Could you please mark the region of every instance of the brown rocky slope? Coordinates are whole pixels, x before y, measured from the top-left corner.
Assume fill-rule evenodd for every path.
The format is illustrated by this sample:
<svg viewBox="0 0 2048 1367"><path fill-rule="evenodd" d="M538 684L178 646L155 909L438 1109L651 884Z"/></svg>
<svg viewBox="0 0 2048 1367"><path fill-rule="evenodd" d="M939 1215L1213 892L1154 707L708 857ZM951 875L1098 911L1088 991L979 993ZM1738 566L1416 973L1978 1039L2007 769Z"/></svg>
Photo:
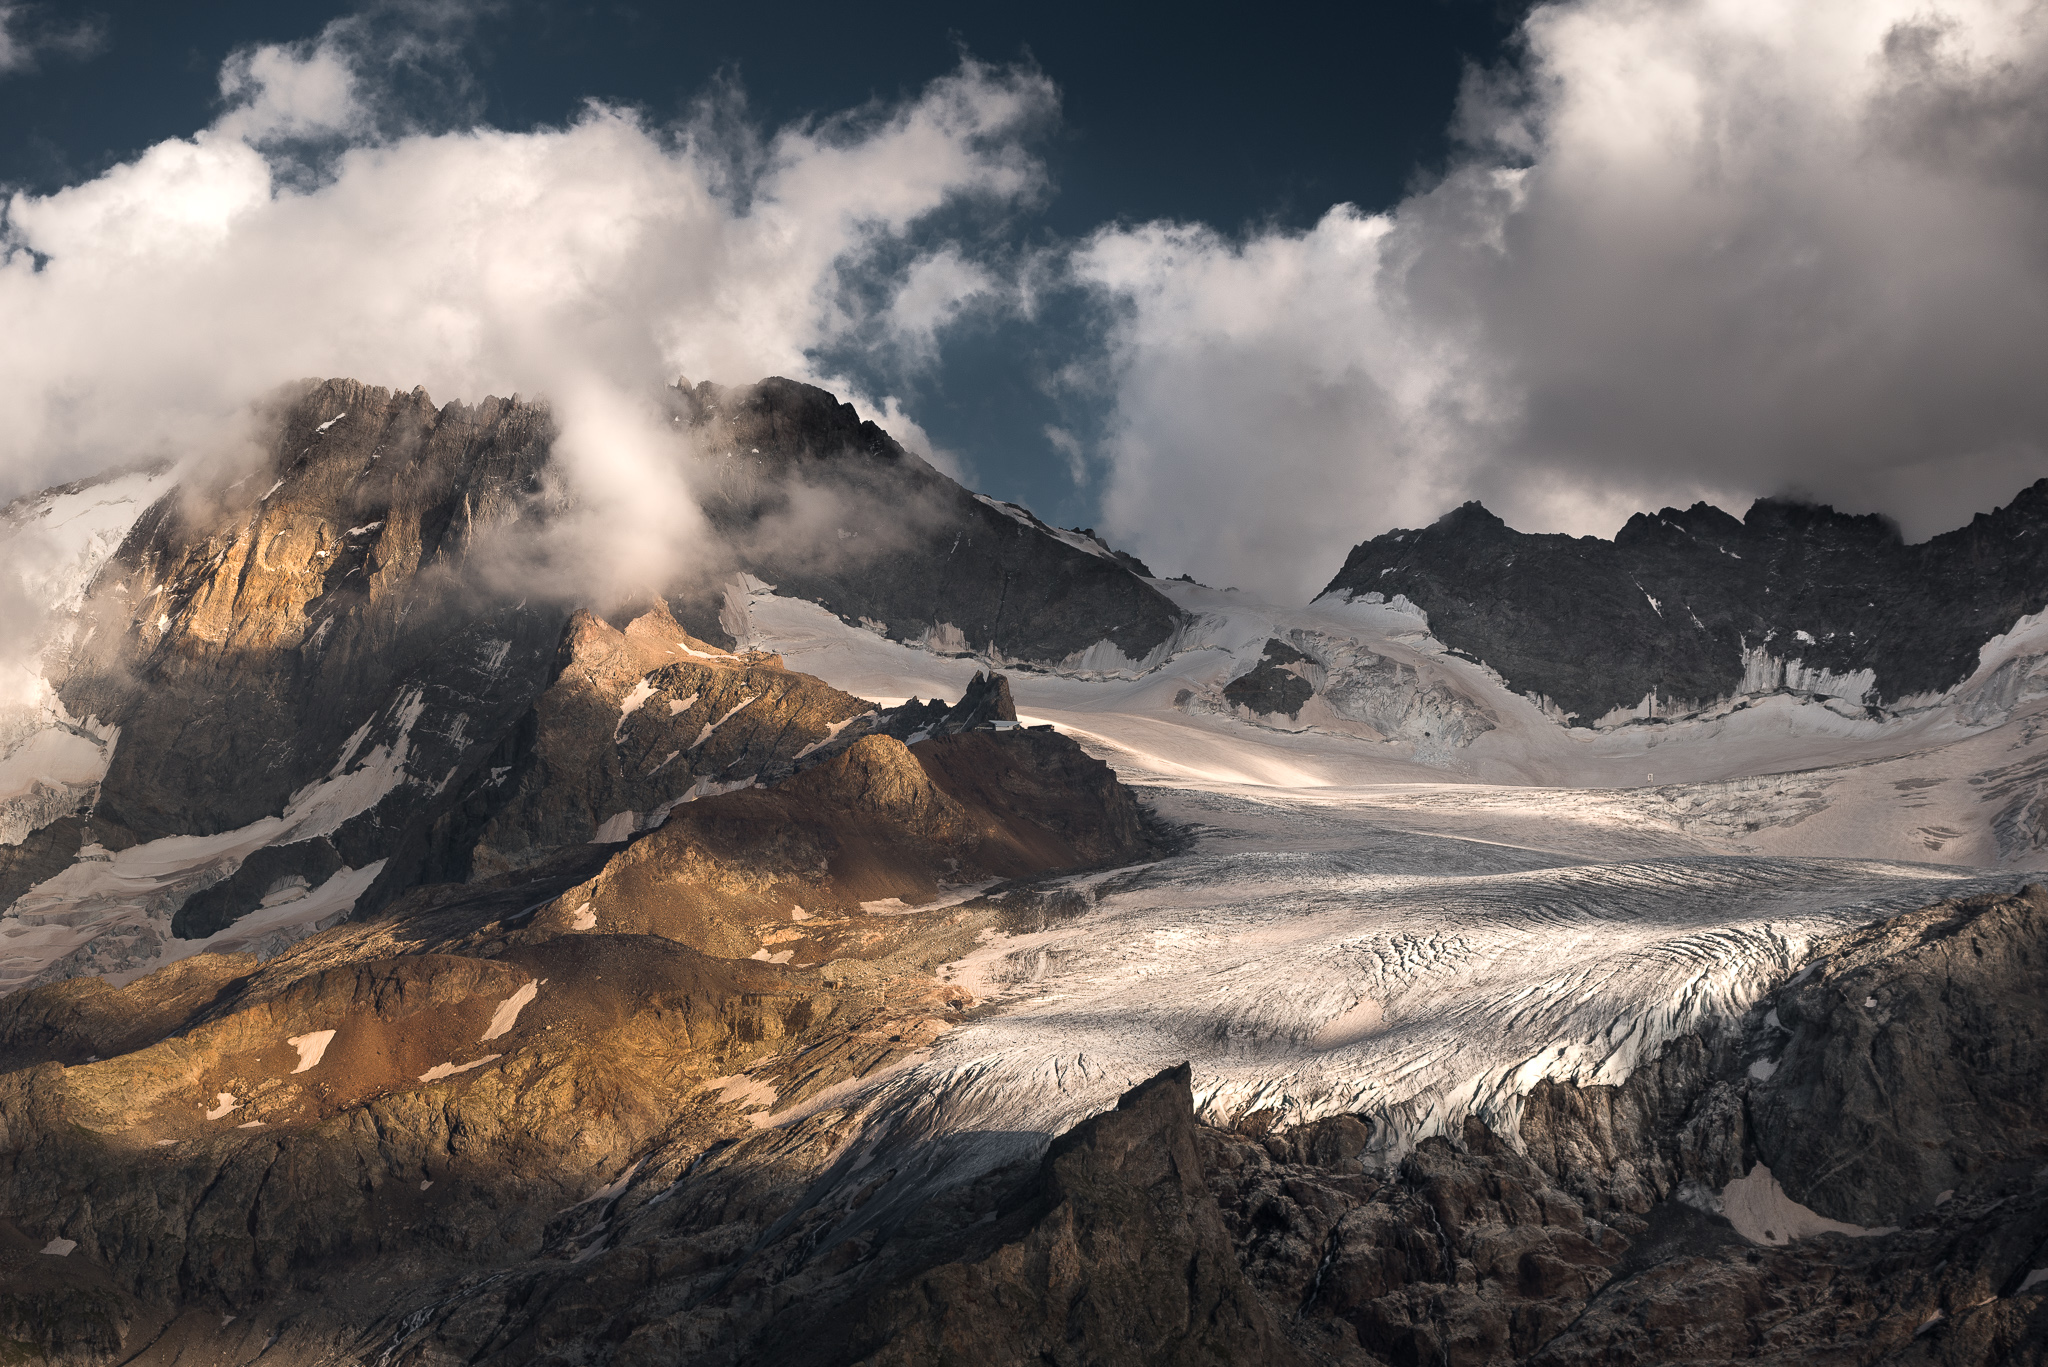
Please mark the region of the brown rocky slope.
<svg viewBox="0 0 2048 1367"><path fill-rule="evenodd" d="M596 1255L618 1184L640 1172L697 1168L730 1211L691 1234L718 1247L753 1241L823 1168L850 1117L828 1109L778 1128L759 1121L909 1055L965 1019L973 1000L932 973L1012 913L952 888L1142 857L1151 836L1127 790L1063 736L1017 730L901 740L872 734L773 788L699 799L659 830L625 846L589 846L485 880L419 889L378 917L311 937L271 960L201 954L123 987L73 979L0 1000L0 1209L23 1245L70 1244L60 1254L17 1257L0 1288L0 1332L48 1359L236 1362L275 1337L269 1361L315 1360L416 1309L419 1293ZM660 868L680 898L627 926L614 887ZM755 886L778 839L801 853L767 899L730 890ZM790 887L819 908L799 925L778 899Z"/></svg>

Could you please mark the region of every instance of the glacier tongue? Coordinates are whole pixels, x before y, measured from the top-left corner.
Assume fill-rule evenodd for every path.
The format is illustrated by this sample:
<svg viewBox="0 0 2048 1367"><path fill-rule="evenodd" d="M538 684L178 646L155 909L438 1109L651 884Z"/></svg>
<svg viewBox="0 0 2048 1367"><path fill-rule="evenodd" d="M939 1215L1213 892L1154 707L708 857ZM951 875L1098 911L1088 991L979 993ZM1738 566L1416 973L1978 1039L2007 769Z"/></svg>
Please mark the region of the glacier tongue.
<svg viewBox="0 0 2048 1367"><path fill-rule="evenodd" d="M1522 1099L1540 1079L1616 1085L1678 1034L1737 1018L1794 971L1815 940L1946 897L2014 889L2048 844L1993 832L1989 802L2016 803L2048 788L2048 756L2027 753L2048 712L2024 704L1997 728L1945 705L1881 723L1785 694L1695 720L1599 731L1567 728L1541 701L1512 694L1484 665L1447 654L1415 614L1364 601L1278 609L1240 595L1166 584L1198 621L1176 653L1139 678L1015 671L1011 686L1024 721L1055 724L1113 765L1159 812L1196 833L1191 849L1147 867L1073 880L1089 910L1034 934L992 938L946 973L1000 1011L956 1030L867 1093L870 1134L933 1140L931 1183L1022 1155L1166 1066L1192 1061L1198 1104L1212 1123L1271 1109L1284 1124L1346 1112L1371 1117L1383 1162L1474 1114L1505 1136L1517 1135ZM958 691L976 665L850 629L814 606L755 591L747 604L753 635L796 667L875 699ZM1319 690L1343 670L1373 669L1371 708L1305 709L1297 730L1197 702L1254 666L1271 639L1313 649ZM1434 736L1454 709L1431 698L1454 698L1492 724Z"/></svg>
<svg viewBox="0 0 2048 1367"><path fill-rule="evenodd" d="M1947 896L2011 888L2014 878L1897 862L1701 856L1603 861L1414 830L1367 798L1311 802L1154 788L1159 810L1205 830L1193 851L1139 870L1098 878L1090 912L1044 933L994 940L947 972L1002 1012L947 1036L929 1059L885 1087L881 1108L922 1097L923 1123L946 1132L1055 1132L1108 1105L1128 1086L1184 1059L1194 1063L1198 1105L1213 1124L1272 1108L1285 1124L1343 1112L1371 1117L1379 1156L1395 1160L1420 1138L1456 1129L1469 1113L1506 1135L1518 1133L1521 1097L1541 1079L1616 1085L1677 1034L1736 1017L1790 973L1813 940Z"/></svg>

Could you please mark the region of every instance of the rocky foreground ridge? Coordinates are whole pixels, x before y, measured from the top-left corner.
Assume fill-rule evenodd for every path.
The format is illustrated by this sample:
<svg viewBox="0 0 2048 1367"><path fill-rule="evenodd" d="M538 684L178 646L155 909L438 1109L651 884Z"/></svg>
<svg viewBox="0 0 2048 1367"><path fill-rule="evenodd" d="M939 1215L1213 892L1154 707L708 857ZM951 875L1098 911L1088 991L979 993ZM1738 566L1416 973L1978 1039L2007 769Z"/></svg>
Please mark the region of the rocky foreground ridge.
<svg viewBox="0 0 2048 1367"><path fill-rule="evenodd" d="M1781 688L1882 706L1947 689L1970 675L1982 644L2048 605L2048 479L1966 526L1909 546L1889 521L1781 499L1758 500L1741 520L1707 504L1634 515L1613 539L1516 532L1477 503L1468 503L1426 528L1394 530L1356 546L1324 592L1402 598L1426 611L1433 636L1496 669L1515 690L1545 697L1584 724L1653 699L1652 713L1677 714L1735 694Z"/></svg>
<svg viewBox="0 0 2048 1367"><path fill-rule="evenodd" d="M919 896L938 848L970 850L975 874L1017 859L1015 838L1075 860L1141 851L1143 830L1108 779L1086 823L1045 799L1089 773L1050 738L1015 732L901 743L876 736L778 789L703 800L651 855L418 892L372 922L329 930L268 961L205 955L120 988L74 979L0 1002L0 1197L7 1211L0 1333L23 1359L70 1363L1070 1363L1623 1364L1690 1362L2038 1364L2048 1352L2048 892L1942 904L1819 944L1800 970L1738 1022L1678 1038L1620 1087L1540 1084L1514 1133L1427 1138L1386 1170L1366 1166L1370 1121L1341 1115L1277 1131L1270 1111L1199 1124L1185 1067L1151 1079L1026 1162L949 1174L943 1139L917 1140L914 1114L858 1117L839 1084L876 1073L973 1014L974 1002L930 974L983 934L1061 914L1025 889L878 917L834 900L874 891ZM652 859L687 868L682 896L638 923L615 893ZM821 876L807 853L766 868L725 855L743 827L756 851L785 829L833 851ZM764 881L819 908L772 919L751 898ZM1005 776L1001 809L958 778L961 762ZM915 836L936 815L944 843Z"/></svg>

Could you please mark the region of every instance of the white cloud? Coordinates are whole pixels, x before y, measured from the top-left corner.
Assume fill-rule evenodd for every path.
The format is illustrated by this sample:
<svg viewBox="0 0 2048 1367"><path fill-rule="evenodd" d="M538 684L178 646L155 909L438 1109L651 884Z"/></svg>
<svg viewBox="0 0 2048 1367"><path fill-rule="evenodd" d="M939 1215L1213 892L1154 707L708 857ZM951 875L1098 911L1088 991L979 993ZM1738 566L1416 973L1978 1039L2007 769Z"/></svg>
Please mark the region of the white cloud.
<svg viewBox="0 0 2048 1367"><path fill-rule="evenodd" d="M1526 22L1527 56L1520 70L1470 84L1460 116L1472 152L1445 180L1379 217L1338 206L1311 230L1230 240L1204 229L1155 224L1103 230L1077 255L1077 271L1114 300L1115 403L1104 526L1140 554L1186 562L1198 576L1298 593L1317 589L1362 535L1430 520L1464 497L1481 496L1517 526L1607 534L1636 506L1711 497L1741 510L1750 496L1792 490L1900 517L1911 535L1953 526L2048 470L2048 393L2037 364L2048 349L2048 37L2038 4L1956 0L1933 12L1916 0L1701 0L1680 4L1577 0L1539 7Z"/></svg>
<svg viewBox="0 0 2048 1367"><path fill-rule="evenodd" d="M887 327L914 358L928 362L938 355L938 335L974 299L1008 293L983 265L966 260L957 244L948 244L915 260L903 273L899 285L885 311Z"/></svg>
<svg viewBox="0 0 2048 1367"><path fill-rule="evenodd" d="M568 126L517 134L488 128L393 134L348 31L331 28L318 42L239 53L221 73L226 112L194 137L163 142L87 183L6 203L0 267L0 468L12 493L158 454L182 455L230 442L249 401L294 378L343 375L404 389L423 384L440 402L516 392L555 399L571 494L628 522L610 545L653 563L680 554L695 517L673 476L675 450L638 398L677 376L744 383L773 373L812 379L811 354L856 327L842 276L891 258L927 215L964 196L1005 200L1035 193L1042 174L1016 137L1052 108L1051 86L1039 75L967 64L908 102L757 135L736 180L732 150L704 125L663 130L631 111L593 104ZM910 273L905 325L924 338L945 311L944 289L926 289L944 250ZM310 174L285 144L329 140Z"/></svg>
<svg viewBox="0 0 2048 1367"><path fill-rule="evenodd" d="M365 131L368 112L358 100L355 74L347 56L333 40L334 25L326 39L316 43L289 46L269 45L236 51L223 66L219 79L220 94L231 110L216 123L214 133L258 145L277 140L343 135Z"/></svg>

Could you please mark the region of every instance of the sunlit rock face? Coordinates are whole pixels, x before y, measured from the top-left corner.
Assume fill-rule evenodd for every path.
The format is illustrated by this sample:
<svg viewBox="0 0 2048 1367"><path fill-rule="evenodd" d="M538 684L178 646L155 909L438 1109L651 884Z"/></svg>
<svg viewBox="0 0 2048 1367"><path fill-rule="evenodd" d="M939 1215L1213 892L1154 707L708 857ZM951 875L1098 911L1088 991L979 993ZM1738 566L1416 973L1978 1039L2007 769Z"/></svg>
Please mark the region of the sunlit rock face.
<svg viewBox="0 0 2048 1367"><path fill-rule="evenodd" d="M676 387L653 397L681 483L704 499L703 537L622 601L584 604L577 564L608 553L601 528L584 527L548 405L516 399L436 406L428 397L336 379L285 393L257 418L263 453L253 463L222 453L22 499L0 522L0 554L30 592L36 632L19 643L20 701L0 704L0 898L38 929L0 948L0 985L81 972L133 973L177 955L180 940L267 951L339 916L385 906L411 886L527 867L568 843L619 841L659 823L679 802L781 777L870 731L912 734L871 704L787 671L750 645L745 586L785 579L847 621L900 640L1045 665L1089 651L1123 661L1163 649L1184 614L1097 542L972 496L821 390L776 379L738 389Z"/></svg>
<svg viewBox="0 0 2048 1367"><path fill-rule="evenodd" d="M1884 519L1777 500L1760 500L1740 520L1706 504L1634 515L1612 540L1517 533L1474 502L1423 529L1391 531L1355 547L1325 593L1403 598L1425 611L1437 639L1492 665L1518 691L1541 695L1588 725L1619 710L1674 716L1735 695L1788 690L1886 707L1952 687L1970 674L1981 646L2048 603L2048 480L1967 526L1909 546Z"/></svg>

